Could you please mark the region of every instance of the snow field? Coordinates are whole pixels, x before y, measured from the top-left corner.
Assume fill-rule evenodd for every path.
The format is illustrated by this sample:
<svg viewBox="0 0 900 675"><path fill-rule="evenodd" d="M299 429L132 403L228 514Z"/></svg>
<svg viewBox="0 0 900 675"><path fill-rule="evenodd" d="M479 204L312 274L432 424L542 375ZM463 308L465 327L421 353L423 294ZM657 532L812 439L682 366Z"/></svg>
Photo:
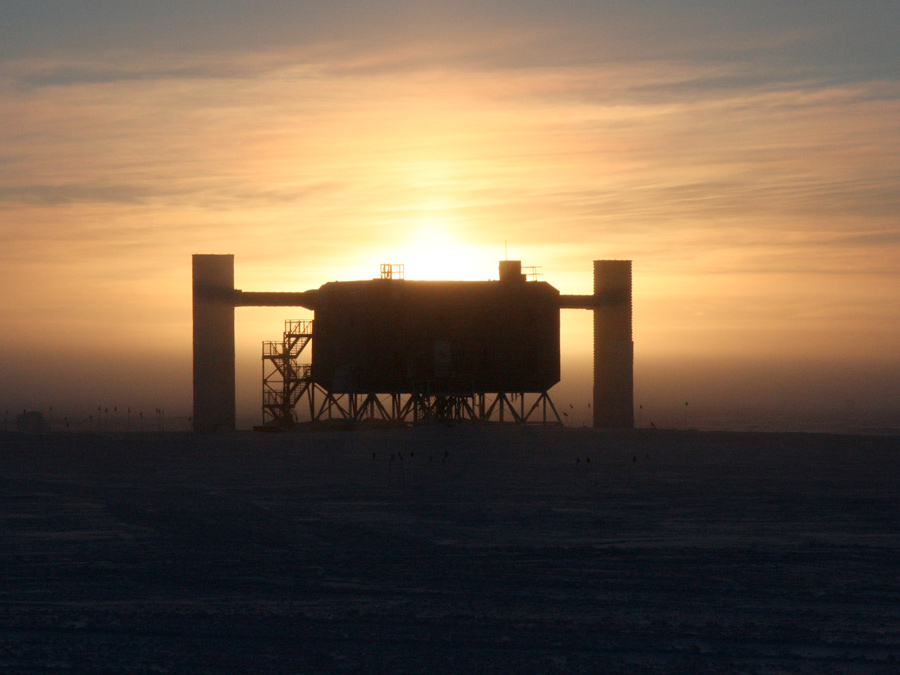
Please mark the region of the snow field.
<svg viewBox="0 0 900 675"><path fill-rule="evenodd" d="M900 445L894 437L490 427L457 426L273 435L245 433L217 436L167 434L0 436L0 673L294 673L298 672L473 673L894 673L900 671Z"/></svg>

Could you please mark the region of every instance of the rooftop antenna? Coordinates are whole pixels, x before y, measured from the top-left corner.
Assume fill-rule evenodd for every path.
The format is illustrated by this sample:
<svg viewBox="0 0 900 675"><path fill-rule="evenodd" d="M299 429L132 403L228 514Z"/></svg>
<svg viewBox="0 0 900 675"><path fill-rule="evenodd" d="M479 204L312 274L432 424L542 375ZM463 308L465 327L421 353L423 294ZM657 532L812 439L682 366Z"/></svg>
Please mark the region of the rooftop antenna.
<svg viewBox="0 0 900 675"><path fill-rule="evenodd" d="M505 255L504 260L508 260L508 241L506 240L504 241L505 251Z"/></svg>

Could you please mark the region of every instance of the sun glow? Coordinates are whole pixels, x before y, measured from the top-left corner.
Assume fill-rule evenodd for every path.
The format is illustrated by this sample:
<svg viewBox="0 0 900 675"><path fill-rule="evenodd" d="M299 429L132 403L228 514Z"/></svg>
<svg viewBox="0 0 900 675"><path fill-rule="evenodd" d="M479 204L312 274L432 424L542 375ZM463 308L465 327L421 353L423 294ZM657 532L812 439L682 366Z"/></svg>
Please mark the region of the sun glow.
<svg viewBox="0 0 900 675"><path fill-rule="evenodd" d="M419 227L411 239L404 245L383 249L380 253L382 263L404 264L405 268L405 278L413 280L485 280L497 277L497 262L503 254L499 246L496 251L488 247L466 244L457 239L449 225L435 218Z"/></svg>

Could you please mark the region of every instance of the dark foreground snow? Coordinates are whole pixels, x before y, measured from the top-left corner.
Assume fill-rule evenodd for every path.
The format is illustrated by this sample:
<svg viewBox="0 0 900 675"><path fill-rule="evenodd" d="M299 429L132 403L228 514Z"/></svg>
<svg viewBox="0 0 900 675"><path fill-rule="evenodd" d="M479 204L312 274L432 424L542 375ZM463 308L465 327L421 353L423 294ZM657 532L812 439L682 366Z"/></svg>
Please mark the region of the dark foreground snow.
<svg viewBox="0 0 900 675"><path fill-rule="evenodd" d="M590 430L459 427L284 435L241 434L205 437L180 434L0 436L0 673L293 673L310 672L457 673L900 673L900 438L661 432L607 433Z"/></svg>

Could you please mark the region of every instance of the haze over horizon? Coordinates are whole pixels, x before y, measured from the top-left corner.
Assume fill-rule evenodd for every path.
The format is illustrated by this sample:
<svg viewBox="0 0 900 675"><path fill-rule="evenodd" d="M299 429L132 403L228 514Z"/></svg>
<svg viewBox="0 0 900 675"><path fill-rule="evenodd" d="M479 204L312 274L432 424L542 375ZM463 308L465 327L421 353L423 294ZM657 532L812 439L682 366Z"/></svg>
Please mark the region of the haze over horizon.
<svg viewBox="0 0 900 675"><path fill-rule="evenodd" d="M0 6L0 303L0 408L13 414L27 407L84 415L102 405L189 414L191 377L190 254L235 253L238 289L301 291L332 281L375 277L382 262L405 263L408 278L493 279L504 256L541 267L542 278L564 293L590 293L592 259L633 259L636 409L663 410L675 424L686 400L694 407L838 412L863 423L873 411L900 427L900 127L900 12L895 3L805 2L508 2L162 2L153 3L4 1ZM259 415L260 341L280 338L284 318L305 318L304 312L247 308L237 318L239 416ZM589 400L590 314L562 312L563 378L554 400L575 410Z"/></svg>

